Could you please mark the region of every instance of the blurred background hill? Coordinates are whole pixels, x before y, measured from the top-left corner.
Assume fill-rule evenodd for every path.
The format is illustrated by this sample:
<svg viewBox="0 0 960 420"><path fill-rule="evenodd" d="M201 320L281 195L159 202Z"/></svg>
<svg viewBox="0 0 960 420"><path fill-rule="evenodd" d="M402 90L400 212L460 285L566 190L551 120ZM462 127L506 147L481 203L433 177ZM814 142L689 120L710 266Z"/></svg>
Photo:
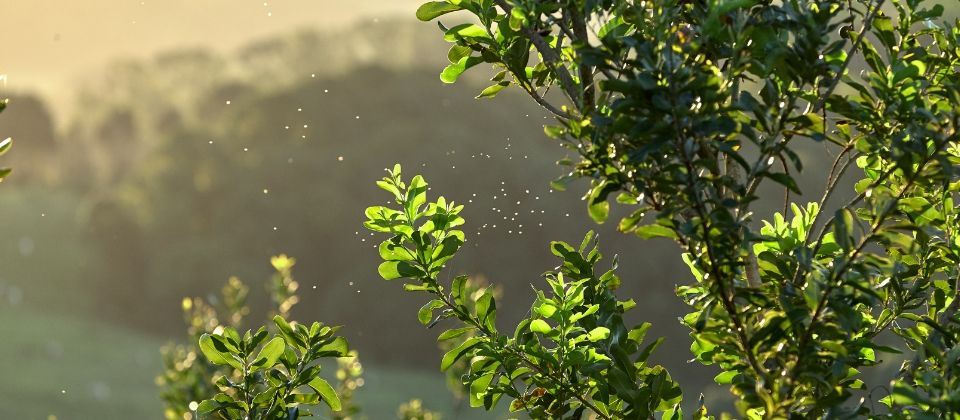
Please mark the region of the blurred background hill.
<svg viewBox="0 0 960 420"><path fill-rule="evenodd" d="M525 313L541 273L557 265L547 248L549 240L579 241L588 228L598 229L607 263L619 253L624 296L638 301L634 319L654 322L652 334L668 337L654 359L670 368L690 396L705 392L709 403L727 398L711 387L713 372L687 367L689 341L676 319L685 313L672 288L690 279L675 245L667 241L639 241L589 221L576 184L565 192L550 190L549 181L562 174L554 162L566 153L541 134L547 115L519 92L506 91L494 102L472 98L484 87L482 70L458 85L442 85L437 76L444 63L446 46L432 25L418 23L409 15L417 2L398 2L387 7L407 10L405 17L364 18L334 31L312 28L280 31L282 27L256 28L251 39L239 46L216 38L205 46L152 45L164 51L103 63L104 57L91 58L89 70L6 87L0 94L10 98L10 106L0 117L0 135L15 137L16 146L3 162L16 170L0 187L0 312L0 365L7 374L0 381L0 418L161 418L153 379L159 371L159 345L183 336L181 297L214 295L232 274L259 292L271 271L268 258L281 252L296 257L301 299L293 317L339 325L370 371L366 397L371 418L389 418L398 402L417 396L456 419L445 391L433 332L422 328L414 315L423 300L379 279L374 239L360 228L364 207L387 199L373 184L396 161L407 174L424 173L435 194L466 204L468 246L453 263L451 274L479 274L506 289L500 308L502 325L509 325ZM783 207L782 190L765 190L761 219ZM812 160L805 172L805 185L818 186L829 162ZM267 313L266 293L252 293L254 315ZM809 143L799 152L823 155L822 146ZM42 76L11 72L11 80ZM14 68L28 68L29 61L12 61ZM119 37L122 54L130 41Z"/></svg>

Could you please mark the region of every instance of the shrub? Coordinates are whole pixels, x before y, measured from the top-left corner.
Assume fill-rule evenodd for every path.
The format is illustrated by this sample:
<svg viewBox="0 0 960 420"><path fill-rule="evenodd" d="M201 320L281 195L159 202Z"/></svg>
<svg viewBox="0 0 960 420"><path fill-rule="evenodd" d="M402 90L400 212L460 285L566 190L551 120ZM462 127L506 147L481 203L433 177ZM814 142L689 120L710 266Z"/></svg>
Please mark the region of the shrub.
<svg viewBox="0 0 960 420"><path fill-rule="evenodd" d="M452 45L441 79L449 84L478 63L491 63L496 75L478 97L492 97L509 86L521 89L558 119L544 131L579 157L559 162L571 169L555 188L574 178L589 178L588 212L599 223L609 218L611 195L631 210L617 228L641 238L667 237L678 244L694 278L676 292L692 309L682 322L690 329L695 360L724 370L715 380L729 387L742 414L758 418L865 416L957 418L960 414L958 387L960 242L954 198L960 187L955 166L960 162L960 23L938 22L944 7L919 0L869 0L651 0L638 2L626 0L451 0L425 2L416 16L429 21L451 12L466 12L469 22L440 27ZM497 332L494 298L484 294L467 310L460 280L442 286L435 277L464 241L458 207L441 199L427 204L423 179L401 182L398 167L378 185L394 195L399 208L373 207L367 210L367 228L394 235L380 246L384 279L408 278L407 289L434 295L419 315L424 324L455 317L463 326L440 335L443 339L469 330L480 333L444 355L443 369L464 356L471 361L463 382L471 387L471 403L490 407L504 394L514 398L510 408L527 410L533 417L579 416L588 411L599 417L679 417L679 391L661 368L645 366L645 351L634 357L643 328L625 328L619 318L629 304L612 297L613 275L593 274L598 255L588 239L578 248L556 243L550 247L565 262L560 270L547 274L548 290L539 291L530 315L510 337ZM759 187L769 180L783 188L787 203L800 189L792 174L803 170L803 159L794 150L800 142L817 142L832 153L833 164L817 203L786 206L756 230L753 209ZM876 341L886 330L895 333L913 353L883 399L872 393L853 405L847 402L864 384L859 371L877 364L877 353L901 352ZM852 198L835 211L822 211L838 191L838 181L855 167L861 172ZM857 74L850 64L862 61L866 67ZM873 407L878 398L888 409Z"/></svg>
<svg viewBox="0 0 960 420"><path fill-rule="evenodd" d="M383 261L378 270L384 280L407 279L405 290L430 294L432 298L418 313L421 324L432 326L445 319L457 319L459 326L440 333L438 341L457 340L458 344L446 352L441 361L441 370L446 370L462 359L470 366L461 379L469 391L470 405L490 409L505 395L512 398L511 411L527 411L531 416L541 418L580 417L587 409L603 418L628 418L649 417L656 411L674 407L680 398L680 390L661 366L647 366L646 360L660 340L646 346L641 345L649 324L627 327L621 315L635 305L633 301L618 301L613 292L620 284L615 262L608 272L594 269L601 257L593 233L588 233L578 248L562 242L551 243L551 250L560 260L560 268L545 275L548 287L536 291L537 298L530 311L530 316L515 327L513 335L500 333L496 324L496 301L491 288L470 292L467 276L456 276L448 286L439 281L439 273L464 243L464 233L456 228L465 222L459 214L463 207L440 197L434 203L427 200L427 182L417 175L407 184L401 179L401 169L398 164L377 184L393 196L396 207L376 206L367 209L365 226L372 231L394 235L378 246Z"/></svg>
<svg viewBox="0 0 960 420"><path fill-rule="evenodd" d="M329 327L317 322L308 325L287 321L289 311L298 300L295 294L297 284L290 272L296 260L282 255L271 260L276 273L269 282L273 303L273 329L262 326L255 331L247 330L241 335L238 330L249 311L245 301L250 290L236 278L231 278L223 289L219 310L201 298L184 299L182 304L192 345L169 345L162 349L164 371L157 381L162 388L162 398L166 405L165 415L169 420L189 417L235 419L297 418L311 413L306 407L316 406L322 401L333 411L341 411L341 402L333 387L319 375L321 358L348 357L347 341L335 334L339 327Z"/></svg>

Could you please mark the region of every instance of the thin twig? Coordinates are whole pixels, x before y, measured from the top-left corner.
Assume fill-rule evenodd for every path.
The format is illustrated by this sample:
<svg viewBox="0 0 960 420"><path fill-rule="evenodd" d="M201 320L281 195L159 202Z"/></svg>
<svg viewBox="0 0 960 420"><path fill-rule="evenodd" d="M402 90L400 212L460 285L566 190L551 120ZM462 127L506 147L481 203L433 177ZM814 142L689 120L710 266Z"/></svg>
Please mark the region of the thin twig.
<svg viewBox="0 0 960 420"><path fill-rule="evenodd" d="M841 78L848 67L855 53L858 49L871 25L873 20L886 0L879 0L876 5L863 20L863 26L847 54L846 58L835 76L831 81L826 91L820 95L820 99L812 111L817 112L824 107L826 101L832 94L838 85Z"/></svg>
<svg viewBox="0 0 960 420"><path fill-rule="evenodd" d="M563 119L572 120L576 117L558 108L544 99L532 86L528 86L524 84L518 83L524 91L542 107L556 116Z"/></svg>
<svg viewBox="0 0 960 420"><path fill-rule="evenodd" d="M563 64L561 57L552 49L547 41L533 28L524 27L520 30L531 42L543 58L544 64L548 66L558 78L561 86L570 100L577 104L582 104L582 92L577 89L577 85L567 69ZM512 12L512 7L504 0L493 0L508 15Z"/></svg>

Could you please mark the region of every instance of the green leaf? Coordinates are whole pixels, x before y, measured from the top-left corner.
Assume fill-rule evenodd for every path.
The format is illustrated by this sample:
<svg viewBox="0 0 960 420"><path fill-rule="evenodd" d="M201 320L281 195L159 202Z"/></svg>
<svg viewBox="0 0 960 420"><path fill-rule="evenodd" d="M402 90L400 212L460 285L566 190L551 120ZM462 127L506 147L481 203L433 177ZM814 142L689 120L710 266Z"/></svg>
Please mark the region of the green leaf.
<svg viewBox="0 0 960 420"><path fill-rule="evenodd" d="M437 309L442 308L446 305L442 300L434 299L426 304L419 310L418 314L418 318L422 325L429 325L433 318L433 312Z"/></svg>
<svg viewBox="0 0 960 420"><path fill-rule="evenodd" d="M591 188L588 199L588 212L590 216L596 223L601 224L605 222L609 214L609 204L607 201L607 195L615 189L615 185L606 181L602 181Z"/></svg>
<svg viewBox="0 0 960 420"><path fill-rule="evenodd" d="M479 321L491 331L496 331L495 320L496 322L496 303L491 292L487 289L476 302L476 314Z"/></svg>
<svg viewBox="0 0 960 420"><path fill-rule="evenodd" d="M412 213L416 213L420 211L420 207L427 201L426 193L428 184L421 175L416 175L411 180L407 190L406 203L408 210ZM414 219L408 222L413 223Z"/></svg>
<svg viewBox="0 0 960 420"><path fill-rule="evenodd" d="M561 126L545 125L544 130L545 135L551 138L556 139L560 139L566 134L567 130L565 127ZM564 188L553 188L562 191Z"/></svg>
<svg viewBox="0 0 960 420"><path fill-rule="evenodd" d="M482 91L476 98L491 98L495 97L498 93L510 85L510 82L504 81L489 86Z"/></svg>
<svg viewBox="0 0 960 420"><path fill-rule="evenodd" d="M838 246L845 250L850 250L852 247L853 221L853 215L849 209L844 208L839 210L835 213L834 224L834 238Z"/></svg>
<svg viewBox="0 0 960 420"><path fill-rule="evenodd" d="M733 380L740 372L734 371L725 371L715 376L714 380L717 384L722 385L731 384Z"/></svg>
<svg viewBox="0 0 960 420"><path fill-rule="evenodd" d="M603 327L596 327L588 333L587 338L588 341L593 342L604 340L608 338L610 334L609 328Z"/></svg>
<svg viewBox="0 0 960 420"><path fill-rule="evenodd" d="M287 341L287 342L304 350L307 346L301 337L294 331L292 327L283 317L276 315L273 320L280 333Z"/></svg>
<svg viewBox="0 0 960 420"><path fill-rule="evenodd" d="M251 365L251 371L255 371L264 368L268 368L276 364L277 361L283 353L286 348L286 344L282 337L275 337L266 344L259 352Z"/></svg>
<svg viewBox="0 0 960 420"><path fill-rule="evenodd" d="M441 371L445 371L468 352L471 349L480 343L482 339L477 337L473 337L465 341L458 346L445 353L441 362Z"/></svg>
<svg viewBox="0 0 960 420"><path fill-rule="evenodd" d="M557 312L558 308L551 301L545 301L535 307L535 311L543 317L546 318L550 318Z"/></svg>
<svg viewBox="0 0 960 420"><path fill-rule="evenodd" d="M879 10L874 18L872 24L875 30L875 34L880 40L883 45L891 50L896 43L893 24L891 18L883 15L885 14Z"/></svg>
<svg viewBox="0 0 960 420"><path fill-rule="evenodd" d="M451 235L446 238L439 244L435 247L431 256L431 261L430 266L431 270L441 266L447 261L453 257L463 244L462 237Z"/></svg>
<svg viewBox="0 0 960 420"><path fill-rule="evenodd" d="M425 273L411 263L406 261L385 261L379 265L378 272L384 280L393 280L401 278L419 278L425 275Z"/></svg>
<svg viewBox="0 0 960 420"><path fill-rule="evenodd" d="M459 337L468 332L477 329L471 326L472 327L465 327L454 329L448 330L441 334L437 339L437 341L444 341Z"/></svg>
<svg viewBox="0 0 960 420"><path fill-rule="evenodd" d="M457 63L461 59L470 55L473 51L473 49L467 46L459 45L453 45L448 51L447 55L449 63Z"/></svg>
<svg viewBox="0 0 960 420"><path fill-rule="evenodd" d="M342 408L340 399L331 385L324 379L318 376L313 378L308 384L327 404L333 411L340 411Z"/></svg>
<svg viewBox="0 0 960 420"><path fill-rule="evenodd" d="M462 58L458 61L449 65L442 71L440 76L442 81L445 83L455 83L463 72L472 67L483 62L483 58L472 56Z"/></svg>
<svg viewBox="0 0 960 420"><path fill-rule="evenodd" d="M489 40L490 37L485 28L474 24L465 23L453 27L446 31L444 35L444 39L449 42L454 42L462 39L467 40Z"/></svg>
<svg viewBox="0 0 960 420"><path fill-rule="evenodd" d="M416 10L416 17L422 21L430 21L442 15L463 9L460 6L449 3L445 1L432 1L423 4Z"/></svg>
<svg viewBox="0 0 960 420"><path fill-rule="evenodd" d="M672 239L676 238L675 232L671 229L665 226L657 224L651 224L638 227L635 229L634 233L644 239L648 239L656 237L663 237Z"/></svg>
<svg viewBox="0 0 960 420"><path fill-rule="evenodd" d="M201 351L207 358L210 362L219 365L227 365L238 369L242 369L240 362L234 358L234 357L219 340L208 334L203 334L199 340L199 347Z"/></svg>
<svg viewBox="0 0 960 420"><path fill-rule="evenodd" d="M378 250L382 259L388 261L412 261L417 257L411 251L407 249L396 239L389 239L382 242L379 246Z"/></svg>
<svg viewBox="0 0 960 420"><path fill-rule="evenodd" d="M196 412L201 415L208 414L227 407L227 406L220 402L212 399L208 400L202 400L197 407Z"/></svg>
<svg viewBox="0 0 960 420"><path fill-rule="evenodd" d="M462 275L455 278L454 279L451 286L451 296L454 302L458 306L463 306L465 302L465 295L464 297L466 283L469 278L470 277Z"/></svg>
<svg viewBox="0 0 960 420"><path fill-rule="evenodd" d="M601 223L605 222L609 214L609 203L605 200L592 202L589 206L588 210L590 217L597 223Z"/></svg>
<svg viewBox="0 0 960 420"><path fill-rule="evenodd" d="M549 333L552 329L547 322L541 319L534 319L530 324L530 330L536 333L545 334Z"/></svg>
<svg viewBox="0 0 960 420"><path fill-rule="evenodd" d="M318 356L323 357L346 357L349 352L348 345L346 339L342 337L336 337L330 342L319 347L317 351Z"/></svg>
<svg viewBox="0 0 960 420"><path fill-rule="evenodd" d="M8 137L0 142L0 156L2 156L6 153L8 152L12 145L12 139Z"/></svg>

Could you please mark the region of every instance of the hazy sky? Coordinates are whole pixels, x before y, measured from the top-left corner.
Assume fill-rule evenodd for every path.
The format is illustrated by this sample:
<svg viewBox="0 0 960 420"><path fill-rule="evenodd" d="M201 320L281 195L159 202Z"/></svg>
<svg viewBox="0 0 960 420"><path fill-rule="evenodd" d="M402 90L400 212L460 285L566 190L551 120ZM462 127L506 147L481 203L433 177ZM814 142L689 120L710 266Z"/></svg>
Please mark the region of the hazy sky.
<svg viewBox="0 0 960 420"><path fill-rule="evenodd" d="M77 72L89 72L113 58L128 56L144 57L169 48L187 46L207 46L219 49L230 49L262 36L289 31L305 26L335 28L352 21L405 14L412 19L420 0L110 0L0 0L0 75L7 75L7 88L15 91L38 90L50 95L65 87Z"/></svg>

